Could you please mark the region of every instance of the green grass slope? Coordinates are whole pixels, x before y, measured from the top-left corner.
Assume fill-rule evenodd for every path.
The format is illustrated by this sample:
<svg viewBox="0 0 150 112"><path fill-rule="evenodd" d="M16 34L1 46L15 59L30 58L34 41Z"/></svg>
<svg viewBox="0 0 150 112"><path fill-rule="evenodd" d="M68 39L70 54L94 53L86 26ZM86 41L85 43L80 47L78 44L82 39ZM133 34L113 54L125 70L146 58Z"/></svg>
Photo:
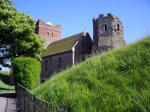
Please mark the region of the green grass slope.
<svg viewBox="0 0 150 112"><path fill-rule="evenodd" d="M5 72L0 72L0 93L14 92L15 92L14 86L10 86L9 83L9 73Z"/></svg>
<svg viewBox="0 0 150 112"><path fill-rule="evenodd" d="M67 70L54 76L49 80L32 91L41 98L60 106L66 108L72 112L150 112L150 37L149 37L135 43L107 53L105 53L99 56L95 56L78 65Z"/></svg>

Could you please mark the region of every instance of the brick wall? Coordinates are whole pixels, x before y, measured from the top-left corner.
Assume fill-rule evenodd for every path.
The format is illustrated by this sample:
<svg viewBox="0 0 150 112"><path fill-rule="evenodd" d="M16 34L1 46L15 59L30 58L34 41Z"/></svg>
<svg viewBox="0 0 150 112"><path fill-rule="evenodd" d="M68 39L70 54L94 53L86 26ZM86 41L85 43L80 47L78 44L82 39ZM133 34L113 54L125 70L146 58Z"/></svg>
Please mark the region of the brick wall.
<svg viewBox="0 0 150 112"><path fill-rule="evenodd" d="M42 20L38 20L36 24L35 34L36 32L39 36L40 34L40 37L45 41L44 44L45 49L49 44L53 42L61 39L61 32L62 26L60 25L56 25L56 26L48 24L47 24L43 21Z"/></svg>

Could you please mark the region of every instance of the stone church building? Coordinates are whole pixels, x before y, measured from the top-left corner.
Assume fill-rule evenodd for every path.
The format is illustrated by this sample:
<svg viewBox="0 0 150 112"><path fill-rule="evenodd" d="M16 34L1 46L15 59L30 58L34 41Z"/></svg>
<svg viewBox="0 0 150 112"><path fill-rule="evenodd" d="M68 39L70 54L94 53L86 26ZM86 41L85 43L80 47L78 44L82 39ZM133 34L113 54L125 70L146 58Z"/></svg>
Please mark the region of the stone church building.
<svg viewBox="0 0 150 112"><path fill-rule="evenodd" d="M80 33L66 38L52 43L48 45L48 46L45 52L42 53L42 77L40 78L47 78L51 76L51 75L66 69L70 67L75 65L76 64L81 60L85 59L86 56L90 54L91 54L92 46L92 40L89 34L85 30L85 32Z"/></svg>
<svg viewBox="0 0 150 112"><path fill-rule="evenodd" d="M45 23L41 20L38 20L36 24L36 28L35 32L40 35L43 40L45 41L44 44L46 51L43 52L41 56L42 56L42 69L41 78L47 78L58 72L62 71L80 62L80 61L85 59L85 57L90 55L94 50L94 52L98 52L99 54L121 47L125 45L123 26L122 22L119 19L119 17L113 15L109 13L105 16L101 13L98 18L94 18L93 21L93 42L88 32L86 31L80 33L66 38L61 40L61 29L62 29L61 25L53 26L55 25Z"/></svg>

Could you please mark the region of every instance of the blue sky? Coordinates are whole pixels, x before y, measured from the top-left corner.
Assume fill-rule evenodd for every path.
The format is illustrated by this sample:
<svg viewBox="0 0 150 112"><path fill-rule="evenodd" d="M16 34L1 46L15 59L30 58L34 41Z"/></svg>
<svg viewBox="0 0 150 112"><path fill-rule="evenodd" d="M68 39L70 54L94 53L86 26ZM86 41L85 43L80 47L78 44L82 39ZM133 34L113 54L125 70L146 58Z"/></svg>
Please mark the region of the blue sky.
<svg viewBox="0 0 150 112"><path fill-rule="evenodd" d="M20 11L25 13L29 15L36 20L41 19L46 22L50 22L54 24L54 25L61 24L62 26L62 38L64 38L75 34L84 31L85 27L86 26L91 36L92 38L93 36L93 28L92 19L99 16L99 14L103 14L106 15L107 13L111 13L120 17L120 20L123 22L124 28L125 39L127 44L131 43L144 37L147 35L150 35L150 0L11 0L13 1L13 5ZM9 69L6 68L4 71Z"/></svg>
<svg viewBox="0 0 150 112"><path fill-rule="evenodd" d="M98 17L99 14L103 14L106 15L107 13L111 13L120 17L120 19L123 23L124 27L124 31L126 43L131 43L142 38L147 35L150 34L150 0L13 0L13 3L16 8L20 11L25 13L29 15L33 18L37 20L37 19L41 19L46 22L50 22L55 25L60 24L62 25L62 38L64 38L80 32L84 31L85 27L86 26L91 36L92 38L93 36L93 27L92 20L94 17Z"/></svg>

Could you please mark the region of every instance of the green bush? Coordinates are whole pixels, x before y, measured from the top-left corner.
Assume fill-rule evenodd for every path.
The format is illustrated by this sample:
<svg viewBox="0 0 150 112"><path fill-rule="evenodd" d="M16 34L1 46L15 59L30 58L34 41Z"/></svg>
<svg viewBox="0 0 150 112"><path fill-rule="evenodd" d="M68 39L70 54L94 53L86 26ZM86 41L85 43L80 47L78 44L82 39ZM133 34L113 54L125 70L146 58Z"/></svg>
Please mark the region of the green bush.
<svg viewBox="0 0 150 112"><path fill-rule="evenodd" d="M29 89L33 89L34 88L40 84L40 80L41 66L40 62L33 58L27 57L18 57L20 58L16 58L12 61L12 65L13 75L15 83L18 83Z"/></svg>
<svg viewBox="0 0 150 112"><path fill-rule="evenodd" d="M61 106L64 108L66 108L72 112L150 112L150 37L142 40L135 43L110 52L104 53L99 56L95 56L83 62L72 68L60 73L55 75L49 80L39 86L32 91L41 98L53 103L53 104Z"/></svg>

